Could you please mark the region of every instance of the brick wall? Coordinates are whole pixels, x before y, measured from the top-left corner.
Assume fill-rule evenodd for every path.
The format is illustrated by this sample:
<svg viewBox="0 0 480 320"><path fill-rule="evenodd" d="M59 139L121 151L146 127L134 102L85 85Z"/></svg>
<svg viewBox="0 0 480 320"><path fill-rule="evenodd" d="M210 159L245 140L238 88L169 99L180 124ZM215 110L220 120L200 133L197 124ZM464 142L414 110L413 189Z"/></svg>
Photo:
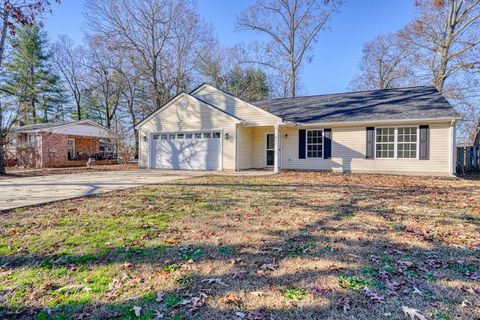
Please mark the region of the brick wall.
<svg viewBox="0 0 480 320"><path fill-rule="evenodd" d="M41 133L42 137L43 147L43 151L44 167L57 167L68 166L67 144L68 136L69 135L44 132Z"/></svg>
<svg viewBox="0 0 480 320"><path fill-rule="evenodd" d="M68 142L69 136L64 134L42 133L43 139L43 147L44 163L45 167L62 167L85 166L88 159L74 160L68 160ZM75 140L75 156L82 154L91 155L99 152L99 138L70 137Z"/></svg>

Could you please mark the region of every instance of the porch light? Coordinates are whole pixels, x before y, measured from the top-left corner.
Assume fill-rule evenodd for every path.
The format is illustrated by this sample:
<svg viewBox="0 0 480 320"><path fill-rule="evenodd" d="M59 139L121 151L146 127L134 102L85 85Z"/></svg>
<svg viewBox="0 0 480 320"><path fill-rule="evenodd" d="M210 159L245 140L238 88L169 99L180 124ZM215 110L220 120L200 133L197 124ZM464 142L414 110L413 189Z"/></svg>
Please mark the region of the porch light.
<svg viewBox="0 0 480 320"><path fill-rule="evenodd" d="M230 133L225 133L225 140L229 140L229 136L230 138L229 134Z"/></svg>
<svg viewBox="0 0 480 320"><path fill-rule="evenodd" d="M285 133L284 137L287 138L288 138L288 133Z"/></svg>
<svg viewBox="0 0 480 320"><path fill-rule="evenodd" d="M143 137L143 141L146 142L147 142L147 137L145 134Z"/></svg>

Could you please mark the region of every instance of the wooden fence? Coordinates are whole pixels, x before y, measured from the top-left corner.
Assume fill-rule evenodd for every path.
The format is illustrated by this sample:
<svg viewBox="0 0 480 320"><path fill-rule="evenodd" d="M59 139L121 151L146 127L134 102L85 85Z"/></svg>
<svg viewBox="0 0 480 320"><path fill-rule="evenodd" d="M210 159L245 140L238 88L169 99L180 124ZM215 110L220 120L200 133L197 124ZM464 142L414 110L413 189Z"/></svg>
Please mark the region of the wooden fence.
<svg viewBox="0 0 480 320"><path fill-rule="evenodd" d="M476 171L480 171L480 145L474 145L476 146L457 147L457 174L462 175L471 172Z"/></svg>

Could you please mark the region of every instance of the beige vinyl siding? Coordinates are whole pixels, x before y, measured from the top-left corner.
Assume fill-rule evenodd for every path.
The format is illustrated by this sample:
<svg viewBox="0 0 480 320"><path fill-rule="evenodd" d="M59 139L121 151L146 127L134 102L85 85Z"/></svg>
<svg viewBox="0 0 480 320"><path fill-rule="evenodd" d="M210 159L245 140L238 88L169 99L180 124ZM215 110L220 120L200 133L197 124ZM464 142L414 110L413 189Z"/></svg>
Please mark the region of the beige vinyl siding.
<svg viewBox="0 0 480 320"><path fill-rule="evenodd" d="M198 90L193 95L233 115L245 121L250 125L272 125L279 122L279 118L247 103L239 99L237 99L209 85L205 85Z"/></svg>
<svg viewBox="0 0 480 320"><path fill-rule="evenodd" d="M298 132L299 128L282 128L281 136L288 134L288 138L283 138L283 142L281 151L282 169L326 170L330 170L338 172L364 172L433 175L449 175L450 171L451 143L451 127L449 123L441 124L430 124L430 160L404 159L365 159L366 145L366 126L332 128L332 159L298 159ZM409 126L402 124L401 126Z"/></svg>
<svg viewBox="0 0 480 320"><path fill-rule="evenodd" d="M238 125L237 132L238 137L237 154L238 161L237 164L239 170L250 169L253 167L252 156L253 155L252 148L252 128Z"/></svg>
<svg viewBox="0 0 480 320"><path fill-rule="evenodd" d="M223 169L228 170L235 170L236 123L234 119L218 110L215 110L193 98L183 95L188 101L188 106L185 108L179 103L175 101L150 119L143 123L139 129L139 166L143 168L149 167L148 160L150 135L155 133L164 132L183 132L216 129L223 129ZM229 136L229 140L224 139L227 132ZM144 136L148 137L145 143Z"/></svg>

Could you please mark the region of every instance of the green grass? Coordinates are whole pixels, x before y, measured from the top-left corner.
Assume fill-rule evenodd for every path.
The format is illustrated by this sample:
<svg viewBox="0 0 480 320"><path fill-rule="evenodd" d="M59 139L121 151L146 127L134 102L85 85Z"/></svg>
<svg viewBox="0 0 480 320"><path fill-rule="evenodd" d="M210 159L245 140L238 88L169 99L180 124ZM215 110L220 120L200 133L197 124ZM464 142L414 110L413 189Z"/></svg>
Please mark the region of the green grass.
<svg viewBox="0 0 480 320"><path fill-rule="evenodd" d="M478 254L471 249L479 242L477 219L465 220L465 216L477 218L480 207L476 191L480 183L457 180L307 173L285 173L263 178L214 177L185 180L178 184L145 187L46 205L0 215L0 319L154 319L158 310L167 319L232 319L238 311L251 318L298 319L384 319L388 313L392 319L403 319L401 305L416 308L430 319L472 319L472 309L459 307L463 300L476 304L471 277L476 275ZM432 267L424 263L434 251L445 268ZM377 303L363 291L366 286L375 294L385 297L385 302ZM351 310L343 311L344 298L349 299ZM140 318L134 315L133 307L142 307ZM411 289L411 283L418 284L421 295ZM195 297L203 299L194 305L189 301ZM389 212L386 218L378 211ZM425 237L425 231L436 236Z"/></svg>
<svg viewBox="0 0 480 320"><path fill-rule="evenodd" d="M287 300L298 301L303 300L307 295L307 293L305 289L297 288L288 288L284 293L285 298L289 299Z"/></svg>
<svg viewBox="0 0 480 320"><path fill-rule="evenodd" d="M356 291L360 290L366 287L367 286L371 287L376 285L377 283L376 281L358 276L355 276L347 274L344 274L339 277L339 285L343 288L344 288Z"/></svg>

